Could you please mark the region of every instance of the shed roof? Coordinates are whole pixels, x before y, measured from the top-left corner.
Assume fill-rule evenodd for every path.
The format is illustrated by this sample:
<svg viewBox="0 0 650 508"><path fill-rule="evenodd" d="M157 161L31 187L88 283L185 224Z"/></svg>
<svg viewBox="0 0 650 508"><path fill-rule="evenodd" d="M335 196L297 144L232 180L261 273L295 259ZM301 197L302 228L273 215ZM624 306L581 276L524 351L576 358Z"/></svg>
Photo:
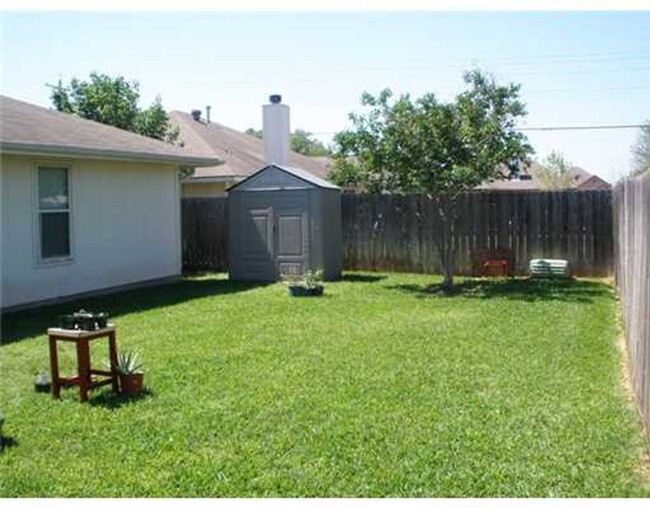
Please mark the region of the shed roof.
<svg viewBox="0 0 650 508"><path fill-rule="evenodd" d="M264 144L263 140L213 121L207 123L201 120L195 120L190 114L178 111L172 111L169 115L171 121L180 128L180 136L187 148L206 155L213 155L223 160L224 164L217 167L204 167L196 170L193 176L187 180L198 182L203 181L245 178L253 174L265 164L264 155ZM326 157L310 157L291 151L290 156L292 165L299 166L309 173L321 178L326 178L329 168L330 160Z"/></svg>
<svg viewBox="0 0 650 508"><path fill-rule="evenodd" d="M78 117L71 114L59 112L0 95L0 150L4 153L19 153L74 157L89 157L94 158L172 163L187 166L215 166L221 162L217 157L196 152L111 126Z"/></svg>
<svg viewBox="0 0 650 508"><path fill-rule="evenodd" d="M315 187L327 189L339 190L340 188L328 181L318 177L302 169L274 164L270 164L258 170L243 180L228 188L228 192L232 192L234 190L244 190L245 184L258 177L263 173L272 169L276 169L286 174L310 185Z"/></svg>

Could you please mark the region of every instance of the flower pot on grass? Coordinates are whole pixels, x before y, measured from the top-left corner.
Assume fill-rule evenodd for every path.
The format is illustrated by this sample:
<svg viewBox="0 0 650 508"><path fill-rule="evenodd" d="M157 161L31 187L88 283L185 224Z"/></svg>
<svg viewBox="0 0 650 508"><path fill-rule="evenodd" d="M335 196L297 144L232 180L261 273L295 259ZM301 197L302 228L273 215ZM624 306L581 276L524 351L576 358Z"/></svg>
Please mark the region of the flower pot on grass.
<svg viewBox="0 0 650 508"><path fill-rule="evenodd" d="M128 396L133 396L138 394L142 391L143 387L143 373L136 373L134 374L120 374L119 377L120 391L123 395Z"/></svg>
<svg viewBox="0 0 650 508"><path fill-rule="evenodd" d="M120 387L120 391L123 395L132 396L139 394L143 388L143 374L141 370L142 365L139 361L137 352L132 351L118 352L117 364L113 366L113 370L118 374Z"/></svg>
<svg viewBox="0 0 650 508"><path fill-rule="evenodd" d="M290 279L287 281L289 294L294 297L305 296L321 296L324 291L324 287L321 281L323 276L322 270L315 271L308 271L301 280Z"/></svg>

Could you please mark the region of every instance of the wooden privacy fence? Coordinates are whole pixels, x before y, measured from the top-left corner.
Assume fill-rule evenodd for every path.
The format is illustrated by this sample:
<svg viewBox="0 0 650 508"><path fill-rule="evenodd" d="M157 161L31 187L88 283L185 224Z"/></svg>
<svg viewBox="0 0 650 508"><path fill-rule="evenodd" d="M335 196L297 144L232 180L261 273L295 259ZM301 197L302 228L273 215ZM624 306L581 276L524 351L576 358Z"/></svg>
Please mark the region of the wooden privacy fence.
<svg viewBox="0 0 650 508"><path fill-rule="evenodd" d="M217 198L182 198L181 204L182 251L183 271L201 271L205 270L224 271L228 270L227 233L228 218L227 213L227 198L222 196Z"/></svg>
<svg viewBox="0 0 650 508"><path fill-rule="evenodd" d="M633 386L646 431L650 431L650 176L643 178L629 179L617 185L613 194L615 253L615 276L622 307L622 315L626 338L630 373Z"/></svg>
<svg viewBox="0 0 650 508"><path fill-rule="evenodd" d="M569 259L573 275L600 276L611 275L613 268L613 249L611 191L543 191L493 191L469 192L459 197L452 235L456 254L456 273L471 275L476 254L482 250L509 249L512 254L515 274L527 274L529 259L541 257ZM344 267L348 269L393 270L439 273L440 269L434 238L439 232L435 219L435 204L425 196L367 195L343 194L342 199L343 244Z"/></svg>
<svg viewBox="0 0 650 508"><path fill-rule="evenodd" d="M611 191L513 192L483 191L466 193L458 198L458 216L454 224L453 237L456 253L456 273L471 275L475 255L482 250L502 248L511 250L515 274L527 274L528 260L537 257L569 258L573 274L588 276L610 275L613 270L613 252ZM404 196L364 194L342 194L343 265L347 269L386 270L438 273L440 269L434 239L437 231L434 204L423 195ZM227 241L227 197L215 198L183 198L182 203L182 227L183 265L185 270L227 270L228 262Z"/></svg>

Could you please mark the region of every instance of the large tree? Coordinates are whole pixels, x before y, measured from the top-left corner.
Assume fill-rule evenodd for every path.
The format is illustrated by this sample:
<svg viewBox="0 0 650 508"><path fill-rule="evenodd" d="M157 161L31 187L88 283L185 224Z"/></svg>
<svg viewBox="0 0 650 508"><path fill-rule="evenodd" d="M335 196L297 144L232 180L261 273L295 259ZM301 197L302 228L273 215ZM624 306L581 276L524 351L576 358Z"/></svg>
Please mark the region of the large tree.
<svg viewBox="0 0 650 508"><path fill-rule="evenodd" d="M540 168L535 172L535 176L539 183L541 188L547 190L561 190L571 188L571 176L569 172L571 165L566 159L564 155L557 151L553 150L545 159Z"/></svg>
<svg viewBox="0 0 650 508"><path fill-rule="evenodd" d="M308 156L327 156L331 153L324 144L314 137L312 133L302 129L296 129L291 136L291 147L293 151Z"/></svg>
<svg viewBox="0 0 650 508"><path fill-rule="evenodd" d="M650 173L650 121L646 121L644 125L641 129L637 142L633 148L633 158L634 156L633 165L633 174L638 175Z"/></svg>
<svg viewBox="0 0 650 508"><path fill-rule="evenodd" d="M127 130L143 135L173 143L178 139L178 130L171 125L167 114L162 106L159 96L149 108L143 109L139 108L138 103L140 97L138 81L129 82L122 76L113 77L103 74L91 73L87 82L74 78L65 86L60 82L57 86L52 86L51 101L56 110L75 114L81 117Z"/></svg>
<svg viewBox="0 0 650 508"><path fill-rule="evenodd" d="M432 92L414 100L407 94L395 99L388 88L375 97L368 93L363 94L361 101L369 110L362 114L349 114L354 128L338 133L335 137L334 169L330 176L341 185L358 185L371 192L422 193L434 202L436 213L435 221L439 226L435 239L444 278L442 289L449 290L453 287L455 253L452 238L452 231L456 210L456 199L461 192L471 189L486 181L505 178L518 171L533 152L524 135L515 130L516 120L526 114L525 106L519 98L520 85L498 85L493 78L479 71L470 71L463 76L467 88L451 102L440 102Z"/></svg>

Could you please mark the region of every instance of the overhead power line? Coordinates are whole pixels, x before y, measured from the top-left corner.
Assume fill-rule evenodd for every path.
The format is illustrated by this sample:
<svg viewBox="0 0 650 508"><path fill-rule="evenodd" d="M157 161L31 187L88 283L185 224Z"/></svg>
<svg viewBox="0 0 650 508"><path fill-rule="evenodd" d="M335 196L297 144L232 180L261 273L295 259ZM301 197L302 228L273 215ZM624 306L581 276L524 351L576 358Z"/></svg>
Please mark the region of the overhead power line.
<svg viewBox="0 0 650 508"><path fill-rule="evenodd" d="M647 124L625 124L621 125L601 125L579 126L553 126L531 127L521 127L515 128L515 130L522 131L557 131L580 130L596 130L619 129L630 129L643 128ZM321 131L317 132L309 132L313 135L332 135L337 133L339 131Z"/></svg>
<svg viewBox="0 0 650 508"><path fill-rule="evenodd" d="M524 131L551 131L574 130L595 130L618 129L624 129L641 128L645 125L594 125L590 126L564 126L542 127L524 127L518 128L515 130Z"/></svg>

